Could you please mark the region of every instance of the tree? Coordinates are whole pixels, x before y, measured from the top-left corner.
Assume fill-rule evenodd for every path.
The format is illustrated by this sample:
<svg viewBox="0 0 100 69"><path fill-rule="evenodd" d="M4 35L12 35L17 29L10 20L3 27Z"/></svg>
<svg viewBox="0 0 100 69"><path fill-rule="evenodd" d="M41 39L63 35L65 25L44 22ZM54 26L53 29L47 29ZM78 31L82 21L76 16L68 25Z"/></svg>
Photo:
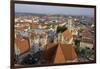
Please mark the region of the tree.
<svg viewBox="0 0 100 69"><path fill-rule="evenodd" d="M63 32L67 29L64 25L63 27L58 26L57 29L57 33L62 32Z"/></svg>
<svg viewBox="0 0 100 69"><path fill-rule="evenodd" d="M80 40L75 39L74 42L76 47L80 47Z"/></svg>

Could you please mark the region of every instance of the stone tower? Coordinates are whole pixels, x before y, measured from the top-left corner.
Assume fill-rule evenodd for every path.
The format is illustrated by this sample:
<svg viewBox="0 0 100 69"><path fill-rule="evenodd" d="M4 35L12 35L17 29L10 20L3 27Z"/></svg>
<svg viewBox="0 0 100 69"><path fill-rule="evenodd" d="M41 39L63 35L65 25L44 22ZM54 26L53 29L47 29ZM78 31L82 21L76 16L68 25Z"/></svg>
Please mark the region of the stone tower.
<svg viewBox="0 0 100 69"><path fill-rule="evenodd" d="M68 28L68 29L71 33L72 27L73 20L71 16L68 17L68 23L67 21L68 25L67 24Z"/></svg>

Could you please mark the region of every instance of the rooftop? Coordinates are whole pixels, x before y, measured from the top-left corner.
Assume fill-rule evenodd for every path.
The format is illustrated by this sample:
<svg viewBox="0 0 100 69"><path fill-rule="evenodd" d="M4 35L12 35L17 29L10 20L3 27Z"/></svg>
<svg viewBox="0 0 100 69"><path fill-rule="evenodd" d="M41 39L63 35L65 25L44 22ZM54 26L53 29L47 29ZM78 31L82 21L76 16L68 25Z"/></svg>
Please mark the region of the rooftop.
<svg viewBox="0 0 100 69"><path fill-rule="evenodd" d="M52 63L63 63L67 61L68 60L69 61L73 60L77 58L77 55L72 45L70 44L57 44L49 43L51 44L47 44L47 46L46 46L44 51L43 54L42 58L46 60L47 62Z"/></svg>

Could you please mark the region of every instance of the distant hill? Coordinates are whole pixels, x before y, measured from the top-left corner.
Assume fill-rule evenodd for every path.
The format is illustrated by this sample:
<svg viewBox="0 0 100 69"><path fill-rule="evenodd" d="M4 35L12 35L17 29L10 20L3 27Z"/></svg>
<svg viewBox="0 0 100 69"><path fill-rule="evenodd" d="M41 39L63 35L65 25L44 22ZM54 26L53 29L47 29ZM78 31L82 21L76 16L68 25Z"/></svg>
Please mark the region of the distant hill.
<svg viewBox="0 0 100 69"><path fill-rule="evenodd" d="M44 16L46 14L41 14L31 13L27 13L21 12L17 12L16 11L15 16L34 16L32 15L36 16L34 15L39 16Z"/></svg>
<svg viewBox="0 0 100 69"><path fill-rule="evenodd" d="M45 16L49 14L45 14L35 13L28 13L24 12L26 13L22 12L17 12L16 11L15 16ZM74 17L78 16L76 17L83 16L90 17L92 16L82 15L64 15L60 14L62 15L58 14L50 14L48 15L58 16L62 16L66 17L70 16Z"/></svg>

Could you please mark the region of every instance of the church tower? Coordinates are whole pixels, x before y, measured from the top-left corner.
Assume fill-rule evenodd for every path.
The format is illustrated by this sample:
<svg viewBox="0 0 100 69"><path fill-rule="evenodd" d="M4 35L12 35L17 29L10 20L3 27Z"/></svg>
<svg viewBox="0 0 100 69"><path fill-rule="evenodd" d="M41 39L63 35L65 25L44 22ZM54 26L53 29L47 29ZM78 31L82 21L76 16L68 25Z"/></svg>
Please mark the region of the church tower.
<svg viewBox="0 0 100 69"><path fill-rule="evenodd" d="M68 25L67 24L68 28L68 29L71 33L72 27L73 20L71 16L68 17L68 23L67 21Z"/></svg>

